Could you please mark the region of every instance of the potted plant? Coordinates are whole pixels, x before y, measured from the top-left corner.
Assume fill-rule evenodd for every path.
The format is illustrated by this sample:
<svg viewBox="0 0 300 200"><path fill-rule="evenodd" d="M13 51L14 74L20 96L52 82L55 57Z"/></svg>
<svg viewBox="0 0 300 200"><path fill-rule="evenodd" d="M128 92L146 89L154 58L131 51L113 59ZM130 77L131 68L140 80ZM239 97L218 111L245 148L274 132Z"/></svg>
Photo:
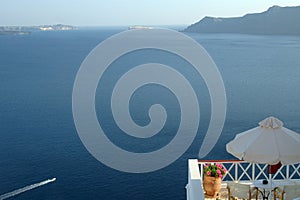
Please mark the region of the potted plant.
<svg viewBox="0 0 300 200"><path fill-rule="evenodd" d="M224 176L227 172L226 168L221 164L217 163L208 163L204 165L203 172L204 178L203 183L203 187L207 196L209 197L216 198L221 188L221 181Z"/></svg>

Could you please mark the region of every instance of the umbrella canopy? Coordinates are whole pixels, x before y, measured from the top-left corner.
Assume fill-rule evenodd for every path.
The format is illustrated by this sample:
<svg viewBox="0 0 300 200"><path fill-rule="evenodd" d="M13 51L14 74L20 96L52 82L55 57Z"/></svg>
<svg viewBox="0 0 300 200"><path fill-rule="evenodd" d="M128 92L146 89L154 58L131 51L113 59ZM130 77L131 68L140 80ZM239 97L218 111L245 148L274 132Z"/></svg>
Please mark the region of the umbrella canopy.
<svg viewBox="0 0 300 200"><path fill-rule="evenodd" d="M250 162L266 164L274 165L280 162L283 164L289 164L300 163L300 134L288 129L283 127L283 123L278 119L273 117L269 117L259 123L260 126L238 134L235 138L226 145L226 150L237 158Z"/></svg>

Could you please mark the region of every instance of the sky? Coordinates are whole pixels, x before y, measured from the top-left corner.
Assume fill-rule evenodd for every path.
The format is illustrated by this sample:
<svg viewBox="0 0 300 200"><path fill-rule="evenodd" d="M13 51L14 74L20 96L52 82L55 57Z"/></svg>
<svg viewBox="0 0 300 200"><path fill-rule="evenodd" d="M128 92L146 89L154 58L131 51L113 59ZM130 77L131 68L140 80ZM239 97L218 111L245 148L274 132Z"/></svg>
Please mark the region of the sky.
<svg viewBox="0 0 300 200"><path fill-rule="evenodd" d="M254 13L263 12L273 5L286 6L295 6L300 5L300 0L0 0L0 26L7 25L23 25L60 24L66 24L78 26L121 26L144 25L188 25L196 22L206 16L221 17L231 17L242 16L248 13Z"/></svg>

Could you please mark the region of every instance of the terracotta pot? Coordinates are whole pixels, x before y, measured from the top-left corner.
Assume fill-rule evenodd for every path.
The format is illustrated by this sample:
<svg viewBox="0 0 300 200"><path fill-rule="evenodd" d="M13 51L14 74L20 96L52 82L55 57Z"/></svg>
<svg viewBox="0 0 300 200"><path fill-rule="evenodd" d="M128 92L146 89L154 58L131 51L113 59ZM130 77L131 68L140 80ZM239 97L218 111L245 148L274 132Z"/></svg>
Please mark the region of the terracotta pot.
<svg viewBox="0 0 300 200"><path fill-rule="evenodd" d="M219 192L220 192L221 186L221 178L212 177L208 176L205 175L204 178L203 182L203 186L206 196L213 198L215 198L217 197Z"/></svg>

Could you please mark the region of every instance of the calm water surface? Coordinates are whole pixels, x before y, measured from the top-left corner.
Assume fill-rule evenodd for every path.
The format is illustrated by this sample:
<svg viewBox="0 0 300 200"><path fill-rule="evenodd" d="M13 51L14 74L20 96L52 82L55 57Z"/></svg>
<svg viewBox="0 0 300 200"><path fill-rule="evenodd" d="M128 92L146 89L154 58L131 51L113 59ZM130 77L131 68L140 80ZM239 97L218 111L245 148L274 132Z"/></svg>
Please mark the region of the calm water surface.
<svg viewBox="0 0 300 200"><path fill-rule="evenodd" d="M196 76L193 69L186 63L172 54L150 50L131 53L121 58L106 72L106 76L99 84L96 96L97 103L96 108L98 116L105 130L111 133L108 137L115 143L126 149L139 152L159 149L173 138L178 126L180 116L178 103L174 95L164 88L157 86L145 86L133 96L131 110L133 119L142 126L148 123L147 110L152 103L160 103L165 106L169 117L163 134L155 140L147 141L130 140L125 134L118 135L118 129L113 121L106 101L115 81L133 65L148 62L154 57L155 61L167 64L184 74L190 81L198 95L201 112L200 126L197 137L187 152L173 164L161 170L146 174L129 174L116 171L105 166L92 157L83 146L76 132L72 115L72 90L74 79L82 61L97 44L113 34L123 30L115 29L101 29L97 30L83 30L64 32L35 32L31 35L0 36L0 194L54 177L58 178L56 182L19 195L14 199L95 199L108 200L143 199L147 200L174 199L185 199L185 186L187 182L187 158L196 158L210 118L210 104L209 95L201 77ZM226 153L225 146L236 134L253 127L261 120L271 115L275 116L284 121L287 127L300 133L300 37L284 36L263 36L220 34L188 34L204 46L217 65L223 78L227 95L227 116L223 132L216 146L206 159L216 159L233 158Z"/></svg>

